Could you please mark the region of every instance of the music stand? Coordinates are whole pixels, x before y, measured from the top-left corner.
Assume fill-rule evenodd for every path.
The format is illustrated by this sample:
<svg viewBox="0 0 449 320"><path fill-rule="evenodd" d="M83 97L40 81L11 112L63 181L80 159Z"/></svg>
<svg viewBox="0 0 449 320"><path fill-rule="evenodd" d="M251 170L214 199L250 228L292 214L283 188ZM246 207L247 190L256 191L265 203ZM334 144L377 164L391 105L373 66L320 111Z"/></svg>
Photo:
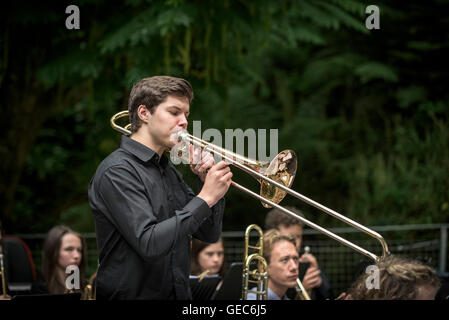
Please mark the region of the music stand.
<svg viewBox="0 0 449 320"><path fill-rule="evenodd" d="M242 296L242 262L235 262L231 264L231 265L223 280L223 282L220 289L212 296L212 300L240 300Z"/></svg>
<svg viewBox="0 0 449 320"><path fill-rule="evenodd" d="M217 276L207 276L201 280L197 277L189 279L190 286L192 294L192 300L211 300L212 295L214 294L219 283L221 281L221 277Z"/></svg>

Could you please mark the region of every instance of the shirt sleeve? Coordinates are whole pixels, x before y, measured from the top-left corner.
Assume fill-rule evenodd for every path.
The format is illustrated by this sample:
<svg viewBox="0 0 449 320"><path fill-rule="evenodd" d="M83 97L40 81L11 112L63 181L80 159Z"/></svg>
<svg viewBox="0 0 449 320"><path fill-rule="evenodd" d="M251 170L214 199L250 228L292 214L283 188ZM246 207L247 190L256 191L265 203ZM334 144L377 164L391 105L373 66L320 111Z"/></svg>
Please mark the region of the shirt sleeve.
<svg viewBox="0 0 449 320"><path fill-rule="evenodd" d="M208 218L204 219L197 232L193 236L197 239L209 243L214 243L218 241L221 235L222 229L222 222L224 213L225 203L225 198L221 198L211 209L212 213ZM199 184L199 190L201 190L203 186L203 182L198 178Z"/></svg>
<svg viewBox="0 0 449 320"><path fill-rule="evenodd" d="M182 209L175 211L175 215L168 219L158 222L153 208L143 183L138 175L131 169L120 166L114 166L105 171L98 184L95 195L98 199L97 203L101 203L105 207L101 210L115 226L131 247L144 259L148 260L165 255L173 249L178 238L196 232L203 221L209 217L212 212L207 203L197 197L192 198Z"/></svg>

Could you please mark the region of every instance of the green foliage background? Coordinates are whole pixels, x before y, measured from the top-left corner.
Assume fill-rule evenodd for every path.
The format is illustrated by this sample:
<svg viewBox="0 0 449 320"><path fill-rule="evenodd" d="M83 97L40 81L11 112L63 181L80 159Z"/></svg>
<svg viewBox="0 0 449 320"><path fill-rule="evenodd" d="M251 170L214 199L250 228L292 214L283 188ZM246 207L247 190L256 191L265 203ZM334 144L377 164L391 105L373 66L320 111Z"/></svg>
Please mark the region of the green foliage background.
<svg viewBox="0 0 449 320"><path fill-rule="evenodd" d="M372 3L348 0L248 1L184 1L180 0L158 1L131 0L123 1L70 1L80 8L81 30L67 30L65 24L67 3L51 4L17 0L3 10L0 64L1 120L0 162L0 205L3 224L7 233L28 232L45 232L55 224L64 223L82 232L94 231L93 219L87 201L87 187L99 162L119 145L120 135L110 128L109 119L113 114L126 108L128 93L133 83L144 77L163 74L186 78L192 83L195 93L190 120L201 120L202 129L268 128L279 128L279 149L295 149L300 163L293 189L366 225L375 225L448 222L449 212L449 184L448 71L444 67L448 54L448 20L443 14L449 11L449 1L391 3L383 0ZM228 193L224 230L242 230L250 223L263 224L266 210L257 201L232 189ZM283 204L298 205L313 221L330 226L342 226L338 222L293 199L284 199ZM365 7L375 3L380 9L380 30L367 30ZM257 181L233 170L236 181L257 188ZM195 188L195 179L187 167L179 167L185 178Z"/></svg>

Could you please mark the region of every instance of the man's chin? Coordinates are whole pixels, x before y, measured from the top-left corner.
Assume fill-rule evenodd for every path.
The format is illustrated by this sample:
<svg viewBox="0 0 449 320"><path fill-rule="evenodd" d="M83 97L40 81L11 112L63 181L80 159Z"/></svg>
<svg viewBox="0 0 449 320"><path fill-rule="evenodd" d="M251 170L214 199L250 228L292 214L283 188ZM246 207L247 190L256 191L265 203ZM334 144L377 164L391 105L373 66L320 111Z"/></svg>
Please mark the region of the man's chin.
<svg viewBox="0 0 449 320"><path fill-rule="evenodd" d="M171 149L172 148L177 145L177 144L181 142L179 141L174 140L171 136L164 144L166 147Z"/></svg>
<svg viewBox="0 0 449 320"><path fill-rule="evenodd" d="M165 151L170 152L171 149L175 146L176 146L176 143L174 143L170 141L170 142L165 144Z"/></svg>
<svg viewBox="0 0 449 320"><path fill-rule="evenodd" d="M288 284L288 287L295 287L296 285L296 279L294 280L289 280L287 284Z"/></svg>

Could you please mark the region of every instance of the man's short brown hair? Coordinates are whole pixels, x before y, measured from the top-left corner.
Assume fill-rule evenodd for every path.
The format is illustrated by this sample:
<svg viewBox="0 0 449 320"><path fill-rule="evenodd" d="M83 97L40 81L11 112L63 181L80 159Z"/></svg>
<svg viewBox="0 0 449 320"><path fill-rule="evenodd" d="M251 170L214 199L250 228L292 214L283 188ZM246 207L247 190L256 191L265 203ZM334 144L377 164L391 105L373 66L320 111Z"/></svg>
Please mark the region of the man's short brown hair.
<svg viewBox="0 0 449 320"><path fill-rule="evenodd" d="M293 225L298 225L302 228L304 227L304 223L298 219L295 218L284 213L280 210L276 208L271 209L266 216L265 223L265 230L274 229L280 230L279 229L280 226L289 227ZM287 206L285 208L302 217L304 217L301 211L293 207Z"/></svg>
<svg viewBox="0 0 449 320"><path fill-rule="evenodd" d="M192 86L187 80L168 76L155 76L153 77L145 78L134 84L131 90L128 102L128 108L130 119L132 133L136 132L141 127L141 121L137 113L138 107L141 105L145 105L148 110L153 113L155 108L164 101L169 96L182 97L187 99L190 104L194 97Z"/></svg>
<svg viewBox="0 0 449 320"><path fill-rule="evenodd" d="M272 250L275 243L279 241L287 241L291 243L292 243L296 250L296 239L290 234L282 233L279 231L275 229L271 229L266 232L265 233L263 237L263 255L268 264L270 263L271 253Z"/></svg>

